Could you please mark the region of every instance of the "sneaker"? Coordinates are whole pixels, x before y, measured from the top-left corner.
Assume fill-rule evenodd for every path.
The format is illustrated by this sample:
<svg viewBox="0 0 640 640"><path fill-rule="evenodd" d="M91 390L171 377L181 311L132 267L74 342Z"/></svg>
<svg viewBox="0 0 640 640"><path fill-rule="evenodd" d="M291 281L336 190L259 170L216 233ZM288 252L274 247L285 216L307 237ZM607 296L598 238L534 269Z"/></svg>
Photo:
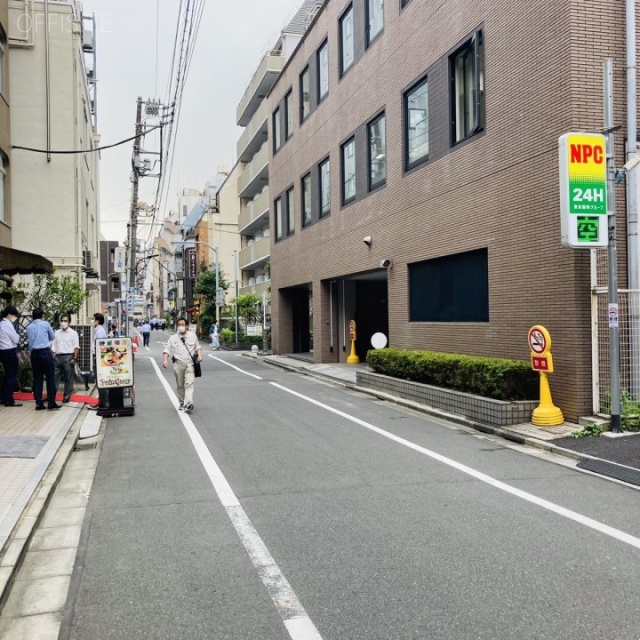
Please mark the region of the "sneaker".
<svg viewBox="0 0 640 640"><path fill-rule="evenodd" d="M184 403L181 402L179 405L178 410L183 410L184 408Z"/></svg>
<svg viewBox="0 0 640 640"><path fill-rule="evenodd" d="M47 407L48 410L56 410L61 408L61 405L55 404L52 405Z"/></svg>
<svg viewBox="0 0 640 640"><path fill-rule="evenodd" d="M186 413L190 413L193 409L194 407L193 403L188 403L184 405L184 410Z"/></svg>
<svg viewBox="0 0 640 640"><path fill-rule="evenodd" d="M62 403L68 403L70 402L70 398L63 398Z"/></svg>
<svg viewBox="0 0 640 640"><path fill-rule="evenodd" d="M43 404L37 404L35 408L35 410L39 411L42 410L46 410L46 406Z"/></svg>

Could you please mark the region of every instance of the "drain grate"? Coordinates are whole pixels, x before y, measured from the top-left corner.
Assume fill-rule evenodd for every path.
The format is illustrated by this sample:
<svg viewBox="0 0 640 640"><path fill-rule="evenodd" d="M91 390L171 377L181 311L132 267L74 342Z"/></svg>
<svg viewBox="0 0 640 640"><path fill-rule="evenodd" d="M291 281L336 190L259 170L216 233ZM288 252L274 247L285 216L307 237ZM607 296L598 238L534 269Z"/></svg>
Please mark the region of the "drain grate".
<svg viewBox="0 0 640 640"><path fill-rule="evenodd" d="M96 448L97 447L97 443L93 443L91 444L76 444L74 448L74 451L78 451L91 450Z"/></svg>
<svg viewBox="0 0 640 640"><path fill-rule="evenodd" d="M587 459L578 463L577 467L583 469L620 480L632 484L640 486L640 470L632 469L609 463L605 461Z"/></svg>

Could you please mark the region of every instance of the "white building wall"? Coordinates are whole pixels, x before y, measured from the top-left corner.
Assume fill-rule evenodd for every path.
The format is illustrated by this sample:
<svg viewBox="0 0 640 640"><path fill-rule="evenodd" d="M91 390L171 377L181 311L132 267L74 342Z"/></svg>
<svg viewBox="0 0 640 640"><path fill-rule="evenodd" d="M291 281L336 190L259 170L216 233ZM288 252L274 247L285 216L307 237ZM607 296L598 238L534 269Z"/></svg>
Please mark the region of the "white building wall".
<svg viewBox="0 0 640 640"><path fill-rule="evenodd" d="M82 50L80 4L74 1L48 3L49 15L48 30L45 22L44 1L11 0L9 26L11 101L12 111L11 126L12 144L39 149L47 149L47 121L46 32L49 37L50 150L75 150L96 148L100 141L93 128L86 74ZM51 155L16 149L12 152L12 206L13 210L12 243L15 248L43 255L52 261L59 275L78 274L90 293L81 322L100 308L98 280L85 279L82 269L83 251L91 251L93 268L99 268L98 153Z"/></svg>

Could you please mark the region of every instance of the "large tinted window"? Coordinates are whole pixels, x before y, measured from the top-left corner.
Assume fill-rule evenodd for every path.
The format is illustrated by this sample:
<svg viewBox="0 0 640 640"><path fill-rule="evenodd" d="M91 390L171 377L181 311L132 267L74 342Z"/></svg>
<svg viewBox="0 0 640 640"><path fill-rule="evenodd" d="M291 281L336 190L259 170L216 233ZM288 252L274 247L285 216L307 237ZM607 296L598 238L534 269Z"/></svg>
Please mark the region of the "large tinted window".
<svg viewBox="0 0 640 640"><path fill-rule="evenodd" d="M410 321L415 322L489 322L488 252L486 248L469 252L447 256L409 265Z"/></svg>
<svg viewBox="0 0 640 640"><path fill-rule="evenodd" d="M428 83L426 79L406 92L404 101L405 113L405 162L406 168L410 168L423 161L428 159L429 149L428 95Z"/></svg>
<svg viewBox="0 0 640 640"><path fill-rule="evenodd" d="M345 12L340 20L340 40L341 48L340 53L341 57L340 64L342 74L353 65L355 56L353 22L353 8L351 5L348 10Z"/></svg>
<svg viewBox="0 0 640 640"><path fill-rule="evenodd" d="M342 194L343 204L349 203L355 199L356 195L356 173L355 150L355 139L353 138L342 146Z"/></svg>
<svg viewBox="0 0 640 640"><path fill-rule="evenodd" d="M309 69L307 66L300 75L300 122L304 121L310 113L310 78Z"/></svg>
<svg viewBox="0 0 640 640"><path fill-rule="evenodd" d="M326 95L329 89L329 53L328 44L326 41L320 48L317 55L318 61L318 102Z"/></svg>
<svg viewBox="0 0 640 640"><path fill-rule="evenodd" d="M330 161L327 159L319 165L320 205L320 217L322 217L329 214L330 210L331 202L330 169Z"/></svg>
<svg viewBox="0 0 640 640"><path fill-rule="evenodd" d="M381 32L384 26L384 0L367 0L367 45Z"/></svg>
<svg viewBox="0 0 640 640"><path fill-rule="evenodd" d="M385 115L381 115L368 125L369 161L369 188L373 189L386 183L386 138Z"/></svg>
<svg viewBox="0 0 640 640"><path fill-rule="evenodd" d="M282 239L283 235L283 229L282 200L283 199L279 198L275 201L274 206L275 210L274 214L275 222L275 234L276 240Z"/></svg>
<svg viewBox="0 0 640 640"><path fill-rule="evenodd" d="M311 223L312 218L311 199L311 174L306 174L301 181L301 195L302 217L302 225L306 226Z"/></svg>
<svg viewBox="0 0 640 640"><path fill-rule="evenodd" d="M287 235L292 235L295 231L295 212L294 189L292 188L287 191L286 195L287 199Z"/></svg>

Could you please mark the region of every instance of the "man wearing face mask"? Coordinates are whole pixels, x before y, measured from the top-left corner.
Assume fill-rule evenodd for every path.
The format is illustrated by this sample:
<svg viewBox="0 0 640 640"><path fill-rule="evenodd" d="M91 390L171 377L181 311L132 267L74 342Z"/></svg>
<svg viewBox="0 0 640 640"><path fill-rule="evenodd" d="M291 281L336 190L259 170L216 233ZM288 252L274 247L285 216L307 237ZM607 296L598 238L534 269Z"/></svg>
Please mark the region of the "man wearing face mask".
<svg viewBox="0 0 640 640"><path fill-rule="evenodd" d="M194 373L193 356L198 362L202 362L202 351L195 333L187 331L187 322L185 318L178 318L177 323L177 333L170 337L163 353L163 367L167 369L170 356L173 362L173 369L176 380L178 398L180 402L179 409L189 413L193 410L193 394L195 377Z"/></svg>
<svg viewBox="0 0 640 640"><path fill-rule="evenodd" d="M51 347L54 354L55 385L57 390L61 381L64 380L63 403L68 403L74 390L75 366L78 360L79 352L79 338L77 332L73 329L69 327L70 321L70 317L67 313L60 316L60 328L55 333L55 337Z"/></svg>
<svg viewBox="0 0 640 640"><path fill-rule="evenodd" d="M7 407L18 407L23 405L14 401L13 394L16 386L18 375L18 363L17 348L19 341L19 336L14 327L14 323L18 317L18 310L13 306L7 306L2 311L0 325L0 363L3 367L5 373L3 383L0 392L0 402Z"/></svg>
<svg viewBox="0 0 640 640"><path fill-rule="evenodd" d="M103 313L96 313L93 315L94 327L93 339L91 343L91 349L92 359L95 368L96 344L96 339L103 339L108 337L104 325L105 319ZM99 401L99 407L105 407L108 403L108 389L98 389Z"/></svg>

